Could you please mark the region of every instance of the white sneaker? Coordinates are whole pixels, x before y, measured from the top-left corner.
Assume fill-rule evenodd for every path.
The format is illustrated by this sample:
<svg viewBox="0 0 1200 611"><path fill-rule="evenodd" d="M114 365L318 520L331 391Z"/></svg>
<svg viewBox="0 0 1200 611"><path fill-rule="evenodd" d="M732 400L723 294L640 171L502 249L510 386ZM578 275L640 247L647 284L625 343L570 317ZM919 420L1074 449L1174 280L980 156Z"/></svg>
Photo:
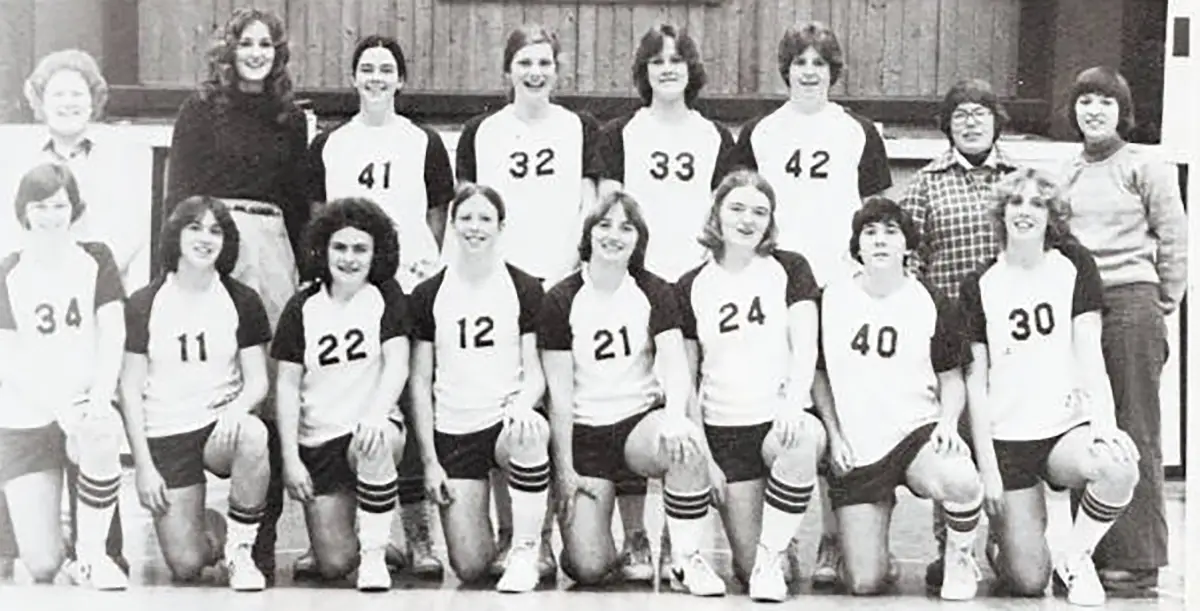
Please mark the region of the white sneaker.
<svg viewBox="0 0 1200 611"><path fill-rule="evenodd" d="M228 576L228 583L231 590L244 592L261 591L267 586L265 577L253 561L252 552L252 542L227 545L224 551L224 561Z"/></svg>
<svg viewBox="0 0 1200 611"><path fill-rule="evenodd" d="M497 591L507 593L522 593L532 591L537 585L539 581L538 563L539 559L539 542L534 540L514 542L507 557L505 569L502 576L495 587Z"/></svg>
<svg viewBox="0 0 1200 611"><path fill-rule="evenodd" d="M1106 594L1089 553L1081 553L1068 556L1062 564L1057 565L1055 569L1068 589L1067 599L1071 604L1081 606L1100 606L1106 603Z"/></svg>
<svg viewBox="0 0 1200 611"><path fill-rule="evenodd" d="M757 551L755 562L749 580L749 595L752 600L768 602L782 602L787 598L788 590L784 570L785 552L772 552L760 545Z"/></svg>
<svg viewBox="0 0 1200 611"><path fill-rule="evenodd" d="M726 587L725 583L704 558L698 550L684 559L681 566L677 565L672 569L673 583L685 589L692 595L709 597L726 595Z"/></svg>
<svg viewBox="0 0 1200 611"><path fill-rule="evenodd" d="M943 600L959 601L972 600L976 595L979 581L982 577L981 572L973 554L973 546L960 547L947 544L943 562L944 572L940 595Z"/></svg>
<svg viewBox="0 0 1200 611"><path fill-rule="evenodd" d="M116 591L128 589L128 577L108 556L102 555L94 560L88 560L80 559L73 563L70 573L75 584L102 591Z"/></svg>
<svg viewBox="0 0 1200 611"><path fill-rule="evenodd" d="M839 567L841 560L840 542L835 537L822 536L819 545L815 567L811 579L814 587L831 587L839 580Z"/></svg>
<svg viewBox="0 0 1200 611"><path fill-rule="evenodd" d="M392 579L385 560L385 550L381 548L361 550L360 561L357 573L357 587L358 591L371 592L386 591L390 589L392 583Z"/></svg>

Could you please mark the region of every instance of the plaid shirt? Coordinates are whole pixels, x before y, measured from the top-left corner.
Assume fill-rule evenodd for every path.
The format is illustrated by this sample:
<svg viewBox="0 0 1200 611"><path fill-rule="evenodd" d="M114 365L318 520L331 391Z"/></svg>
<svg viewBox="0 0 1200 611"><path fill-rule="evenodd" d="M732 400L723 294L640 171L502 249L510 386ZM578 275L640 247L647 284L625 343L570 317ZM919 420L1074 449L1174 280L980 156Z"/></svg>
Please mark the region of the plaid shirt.
<svg viewBox="0 0 1200 611"><path fill-rule="evenodd" d="M992 189L1002 176L1017 168L996 144L989 158L979 167L973 168L953 146L919 171L899 203L912 217L918 233L918 245L915 255L915 272L952 300L957 301L961 282L983 262L996 255L998 247L990 214Z"/></svg>

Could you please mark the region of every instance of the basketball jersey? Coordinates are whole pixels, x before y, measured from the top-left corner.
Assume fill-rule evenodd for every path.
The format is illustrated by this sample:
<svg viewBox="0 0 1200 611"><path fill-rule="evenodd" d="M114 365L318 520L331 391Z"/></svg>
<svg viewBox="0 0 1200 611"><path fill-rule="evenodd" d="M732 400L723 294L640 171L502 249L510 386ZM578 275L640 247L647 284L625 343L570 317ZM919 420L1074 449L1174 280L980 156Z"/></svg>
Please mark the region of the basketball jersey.
<svg viewBox="0 0 1200 611"><path fill-rule="evenodd" d="M588 276L586 266L553 287L547 292L539 318L538 329L539 349L571 351L574 363L574 422L587 425L610 425L642 412L663 401L664 393L654 369L654 340L661 333L680 328L678 301L672 285L644 270L631 270L614 293L605 293L597 290Z"/></svg>
<svg viewBox="0 0 1200 611"><path fill-rule="evenodd" d="M800 254L777 250L773 255L756 257L749 266L738 272L730 272L712 260L684 275L679 283L682 306L682 330L685 338L698 341L701 352L699 395L705 423L720 426L744 426L765 423L775 419L792 368L789 329L789 308L798 302L817 299L819 292L807 262ZM813 343L817 341L814 330Z"/></svg>
<svg viewBox="0 0 1200 611"><path fill-rule="evenodd" d="M667 124L654 118L648 108L641 108L632 114L605 124L599 135L597 149L603 178L621 182L624 188L641 206L651 235L646 254L646 269L671 282L702 262L707 252L698 242L711 208L713 190L726 173L733 140L729 130L692 110L685 121L678 124Z"/></svg>
<svg viewBox="0 0 1200 611"><path fill-rule="evenodd" d="M412 296L414 336L418 341L433 342L435 361L434 385L435 429L441 432L460 435L482 430L503 420L505 401L520 392L523 374L521 344L522 336L536 332L537 315L544 295L540 281L513 266L498 262L497 268L481 285L473 286L462 279L452 265L418 285Z"/></svg>
<svg viewBox="0 0 1200 611"><path fill-rule="evenodd" d="M51 423L59 412L88 399L97 366L97 311L111 303L120 303L124 296L120 274L107 247L100 243L83 242L70 245L51 266L30 259L24 251L13 252L0 262L0 331L6 332L4 361L10 369L0 374L0 428L37 428Z"/></svg>
<svg viewBox="0 0 1200 611"><path fill-rule="evenodd" d="M809 260L820 286L824 286L834 278L851 275L858 265L850 258L848 246L853 215L861 206L862 198L879 193L892 185L885 147L879 133L870 121L831 102L821 111L812 115L799 114L787 104L743 127L734 156L739 164L759 171L775 190L777 205L775 213L780 248L801 253Z"/></svg>
<svg viewBox="0 0 1200 611"><path fill-rule="evenodd" d="M1086 416L1072 398L1079 381L1074 352L1073 318L1084 313L1101 311L1103 307L1103 288L1097 267L1090 253L1079 244L1068 244L1047 251L1044 260L1033 269L1026 269L1009 263L1003 253L965 279L959 296L970 342L986 344L990 361L988 376L989 410L993 418L993 438L1001 440L1038 440L1055 436L1086 420Z"/></svg>
<svg viewBox="0 0 1200 611"><path fill-rule="evenodd" d="M925 424L936 421L941 411L938 374L963 366L968 355L955 308L942 294L912 277L907 277L901 287L886 297L871 296L863 289L856 276L835 280L824 290L820 303L821 338L818 367L827 373L839 422L858 466L873 464L881 459L912 431Z"/></svg>
<svg viewBox="0 0 1200 611"><path fill-rule="evenodd" d="M411 336L409 298L393 279L380 285L366 284L346 303L335 302L323 285L317 284L303 290L290 299L283 312L272 345L271 356L280 361L302 364L305 368L300 390L301 413L299 429L300 444L311 447L349 433L375 407L369 404L373 397L383 368L382 345L390 339Z"/></svg>
<svg viewBox="0 0 1200 611"><path fill-rule="evenodd" d="M131 295L125 310L126 334L125 352L147 356L148 366L144 389L145 433L150 437L163 437L200 429L215 420L227 405L241 394L244 382L239 356L242 349L265 344L271 340L271 329L261 299L251 288L223 275L201 294L183 290L177 285L175 273L168 273Z"/></svg>
<svg viewBox="0 0 1200 611"><path fill-rule="evenodd" d="M456 179L488 186L500 193L506 205L505 229L499 242L501 257L547 283L552 283L567 276L578 256L577 246L582 225L582 179L597 177L596 162L592 154L597 126L595 120L588 115L582 115L553 104L548 115L534 125L517 118L513 105L509 104L495 112L478 117L467 123L457 145ZM454 240L446 240L445 260L453 261L458 247Z"/></svg>
<svg viewBox="0 0 1200 611"><path fill-rule="evenodd" d="M410 264L423 260L437 261L439 257L439 249L427 222L427 211L447 205L454 198L454 178L445 146L436 131L398 115L393 123L382 126L369 126L358 120L353 119L316 137L310 147L310 165L313 171L311 201L321 201L349 197L361 197L376 201L391 218L398 233L401 261L397 277L405 290L411 290L416 281L405 270Z"/></svg>

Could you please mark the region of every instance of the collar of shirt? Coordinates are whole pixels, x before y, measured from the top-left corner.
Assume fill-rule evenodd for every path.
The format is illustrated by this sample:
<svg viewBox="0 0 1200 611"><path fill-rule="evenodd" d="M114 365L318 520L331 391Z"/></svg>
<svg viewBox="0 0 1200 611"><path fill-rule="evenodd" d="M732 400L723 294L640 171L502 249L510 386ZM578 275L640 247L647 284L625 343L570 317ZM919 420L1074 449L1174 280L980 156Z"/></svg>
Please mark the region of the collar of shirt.
<svg viewBox="0 0 1200 611"><path fill-rule="evenodd" d="M968 171L975 169L956 148L950 147L947 151L934 160L926 169L927 172L933 173L946 171L957 166ZM980 167L991 169L1011 170L1017 167L1003 151L998 143L993 146L991 153Z"/></svg>
<svg viewBox="0 0 1200 611"><path fill-rule="evenodd" d="M75 150L70 151L65 154L57 149L53 138L48 138L43 146L42 150L58 160L65 162L70 161L81 156L85 157L90 156L94 146L94 141L91 137L85 136L79 142Z"/></svg>

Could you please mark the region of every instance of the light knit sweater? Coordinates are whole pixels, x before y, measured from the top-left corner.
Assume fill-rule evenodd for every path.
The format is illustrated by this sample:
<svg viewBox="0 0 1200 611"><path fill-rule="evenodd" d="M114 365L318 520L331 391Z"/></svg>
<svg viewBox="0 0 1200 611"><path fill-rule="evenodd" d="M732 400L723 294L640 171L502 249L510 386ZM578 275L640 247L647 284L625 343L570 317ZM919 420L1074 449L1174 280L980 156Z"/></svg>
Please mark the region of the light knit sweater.
<svg viewBox="0 0 1200 611"><path fill-rule="evenodd" d="M1065 194L1071 206L1070 226L1073 233L1093 254L1106 288L1148 281L1159 286L1161 304L1168 312L1176 309L1185 292L1187 280L1187 219L1180 192L1178 176L1175 166L1161 159L1152 150L1126 143L1104 159L1088 161L1081 153L1068 163L1065 176Z"/></svg>

